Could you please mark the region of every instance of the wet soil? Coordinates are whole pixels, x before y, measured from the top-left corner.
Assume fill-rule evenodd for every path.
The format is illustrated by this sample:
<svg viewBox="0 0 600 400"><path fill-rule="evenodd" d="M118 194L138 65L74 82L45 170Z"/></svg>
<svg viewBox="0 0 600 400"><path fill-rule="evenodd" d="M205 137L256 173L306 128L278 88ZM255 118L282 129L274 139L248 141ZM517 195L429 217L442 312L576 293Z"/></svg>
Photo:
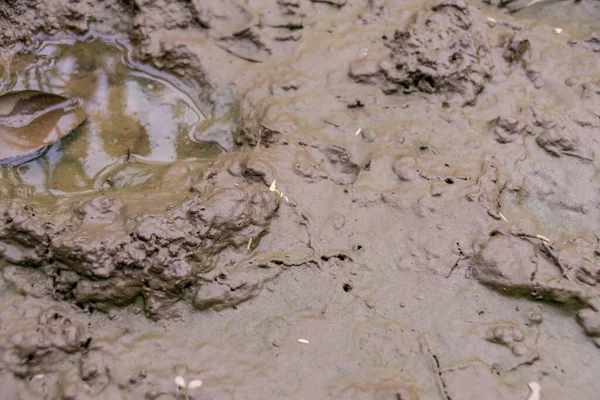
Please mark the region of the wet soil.
<svg viewBox="0 0 600 400"><path fill-rule="evenodd" d="M528 382L539 382L544 399L595 399L600 388L597 373L600 360L600 176L597 156L600 152L600 2L594 0L541 2L519 11L507 1L354 1L350 0L164 1L12 0L0 4L1 90L39 90L80 99L88 118L83 128L22 165L0 165L0 387L6 399L436 399L528 399ZM204 381L201 388L181 390L173 380L177 376Z"/></svg>

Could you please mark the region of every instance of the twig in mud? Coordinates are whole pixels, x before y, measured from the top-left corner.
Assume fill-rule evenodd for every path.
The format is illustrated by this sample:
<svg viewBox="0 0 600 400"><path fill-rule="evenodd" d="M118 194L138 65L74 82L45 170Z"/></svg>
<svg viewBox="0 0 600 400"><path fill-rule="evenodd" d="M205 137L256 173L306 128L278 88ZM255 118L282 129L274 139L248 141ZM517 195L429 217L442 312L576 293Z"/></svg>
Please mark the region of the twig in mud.
<svg viewBox="0 0 600 400"><path fill-rule="evenodd" d="M476 367L475 363L469 363L467 364L463 364L451 367L445 368L440 370L441 373L451 372L459 370L462 370L473 367L474 368Z"/></svg>
<svg viewBox="0 0 600 400"><path fill-rule="evenodd" d="M283 193L276 189L276 180L274 180L271 185L270 184L269 190L275 193L281 197L279 198L284 198L285 200L289 202L289 200Z"/></svg>
<svg viewBox="0 0 600 400"><path fill-rule="evenodd" d="M504 215L499 211L498 210L498 214L504 222L508 222L508 221Z"/></svg>
<svg viewBox="0 0 600 400"><path fill-rule="evenodd" d="M530 366L540 359L539 355L537 353L526 360L525 360L517 364L509 369L505 371L506 373L514 371L520 367L526 365Z"/></svg>
<svg viewBox="0 0 600 400"><path fill-rule="evenodd" d="M523 237L528 238L541 240L543 242L549 243L550 241L549 239L544 236L536 234L530 234L523 232L510 232L514 235L523 238Z"/></svg>
<svg viewBox="0 0 600 400"><path fill-rule="evenodd" d="M334 123L328 120L324 120L324 122L337 128L340 128L340 125Z"/></svg>
<svg viewBox="0 0 600 400"><path fill-rule="evenodd" d="M562 263L551 247L547 242L543 241L542 244L542 250L560 270L564 278L570 279L567 275L567 269Z"/></svg>
<svg viewBox="0 0 600 400"><path fill-rule="evenodd" d="M564 266L555 252L553 248L550 244L550 240L544 236L535 234L535 235L522 232L512 232L513 235L518 236L522 238L528 238L537 239L541 240L541 250L560 270L562 277L568 280L576 286L577 286L567 274L568 268Z"/></svg>
<svg viewBox="0 0 600 400"><path fill-rule="evenodd" d="M440 363L438 357L432 353L427 342L426 342L425 338L419 335L419 338L421 343L421 347L425 349L432 361L433 368L436 375L436 382L439 390L444 400L452 400L447 391L447 386L443 378L443 370L440 369Z"/></svg>
<svg viewBox="0 0 600 400"><path fill-rule="evenodd" d="M126 162L129 163L131 158L131 149L129 148L127 148L127 153Z"/></svg>
<svg viewBox="0 0 600 400"><path fill-rule="evenodd" d="M461 257L460 255L454 264L451 268L451 269L446 277L446 279L450 278L450 277L455 269L457 268L459 264L462 259L462 255Z"/></svg>
<svg viewBox="0 0 600 400"><path fill-rule="evenodd" d="M461 260L464 259L464 253L463 253L459 243L457 241L457 247L459 251L459 256L446 277L446 279L450 278L450 277L455 269L457 268Z"/></svg>

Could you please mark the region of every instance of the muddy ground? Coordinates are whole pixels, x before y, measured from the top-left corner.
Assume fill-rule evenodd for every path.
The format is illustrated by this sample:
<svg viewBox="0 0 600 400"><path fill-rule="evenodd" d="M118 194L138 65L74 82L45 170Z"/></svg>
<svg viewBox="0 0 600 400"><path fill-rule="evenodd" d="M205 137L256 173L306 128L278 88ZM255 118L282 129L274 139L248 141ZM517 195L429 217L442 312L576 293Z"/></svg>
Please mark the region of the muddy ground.
<svg viewBox="0 0 600 400"><path fill-rule="evenodd" d="M152 148L152 124L140 126L120 113L111 122L99 154L93 152L94 117L77 139L58 144L33 165L0 167L0 255L3 275L0 290L0 386L3 399L181 399L187 395L174 384L175 376L203 380L203 387L187 391L189 399L528 399L528 382L539 382L544 399L596 399L600 390L600 166L600 1L553 1L509 14L504 1L280 0L105 0L9 0L0 4L1 90L42 89L56 54L69 55L69 49L43 56L44 43L77 46L101 42L119 44L132 64L149 68L191 98L204 117L161 163L152 158L165 144ZM79 78L61 88L61 93L84 99L100 83ZM111 51L89 47L77 53L81 63ZM183 116L156 109L156 124L183 120ZM98 111L118 104L113 97L95 104ZM108 78L108 86L121 90L124 80ZM34 165L46 166L37 179ZM96 172L111 162L108 173Z"/></svg>

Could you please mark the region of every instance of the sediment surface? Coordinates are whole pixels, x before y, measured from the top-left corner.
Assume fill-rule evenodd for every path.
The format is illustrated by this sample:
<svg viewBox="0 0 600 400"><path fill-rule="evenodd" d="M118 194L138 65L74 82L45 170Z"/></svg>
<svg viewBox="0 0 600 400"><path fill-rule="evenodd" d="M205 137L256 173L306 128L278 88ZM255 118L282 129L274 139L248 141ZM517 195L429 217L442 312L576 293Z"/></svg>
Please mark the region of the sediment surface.
<svg viewBox="0 0 600 400"><path fill-rule="evenodd" d="M79 132L52 146L40 159L17 166L0 165L0 390L7 399L399 399L527 399L529 382L539 382L544 399L597 399L600 352L600 1L594 0L542 2L516 12L507 1L277 0L158 0L12 0L0 4L0 89L46 90L83 99L90 119ZM185 392L173 383L176 375L204 381L202 387ZM143 92L148 96L131 110L123 105ZM155 95L172 100L154 104Z"/></svg>

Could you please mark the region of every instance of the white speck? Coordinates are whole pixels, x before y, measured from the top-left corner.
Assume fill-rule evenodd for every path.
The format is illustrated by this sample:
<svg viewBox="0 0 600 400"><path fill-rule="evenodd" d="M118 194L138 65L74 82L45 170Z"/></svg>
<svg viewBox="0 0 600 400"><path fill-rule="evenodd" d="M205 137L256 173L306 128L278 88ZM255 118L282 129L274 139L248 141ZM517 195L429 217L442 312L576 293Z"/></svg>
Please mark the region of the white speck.
<svg viewBox="0 0 600 400"><path fill-rule="evenodd" d="M356 131L355 136L357 136L361 133L362 129L363 128L360 128Z"/></svg>
<svg viewBox="0 0 600 400"><path fill-rule="evenodd" d="M252 242L252 238L250 238L248 242L247 249L247 250L251 250L250 249Z"/></svg>
<svg viewBox="0 0 600 400"><path fill-rule="evenodd" d="M276 191L276 180L274 180L270 186L269 190L273 192Z"/></svg>
<svg viewBox="0 0 600 400"><path fill-rule="evenodd" d="M541 398L541 389L540 385L536 382L530 382L528 385L531 391L531 393L527 399L528 400L540 400Z"/></svg>
<svg viewBox="0 0 600 400"><path fill-rule="evenodd" d="M189 389L193 389L201 387L203 384L204 383L200 380L194 380L190 382L188 386Z"/></svg>
<svg viewBox="0 0 600 400"><path fill-rule="evenodd" d="M491 17L490 16L489 18L488 16L487 21L494 23L497 21L493 18Z"/></svg>
<svg viewBox="0 0 600 400"><path fill-rule="evenodd" d="M37 379L41 379L45 377L45 375L43 374L40 374L36 375L32 378Z"/></svg>
<svg viewBox="0 0 600 400"><path fill-rule="evenodd" d="M309 344L309 341L305 339L297 339L297 342L300 343L305 344Z"/></svg>
<svg viewBox="0 0 600 400"><path fill-rule="evenodd" d="M180 376L176 376L174 379L175 382L178 387L179 388L181 389L186 387L186 383L184 378Z"/></svg>
<svg viewBox="0 0 600 400"><path fill-rule="evenodd" d="M499 215L503 221L508 222L508 221L504 215L500 212L498 212Z"/></svg>
<svg viewBox="0 0 600 400"><path fill-rule="evenodd" d="M561 34L563 31L563 29L561 28L554 28L554 32L557 34Z"/></svg>

